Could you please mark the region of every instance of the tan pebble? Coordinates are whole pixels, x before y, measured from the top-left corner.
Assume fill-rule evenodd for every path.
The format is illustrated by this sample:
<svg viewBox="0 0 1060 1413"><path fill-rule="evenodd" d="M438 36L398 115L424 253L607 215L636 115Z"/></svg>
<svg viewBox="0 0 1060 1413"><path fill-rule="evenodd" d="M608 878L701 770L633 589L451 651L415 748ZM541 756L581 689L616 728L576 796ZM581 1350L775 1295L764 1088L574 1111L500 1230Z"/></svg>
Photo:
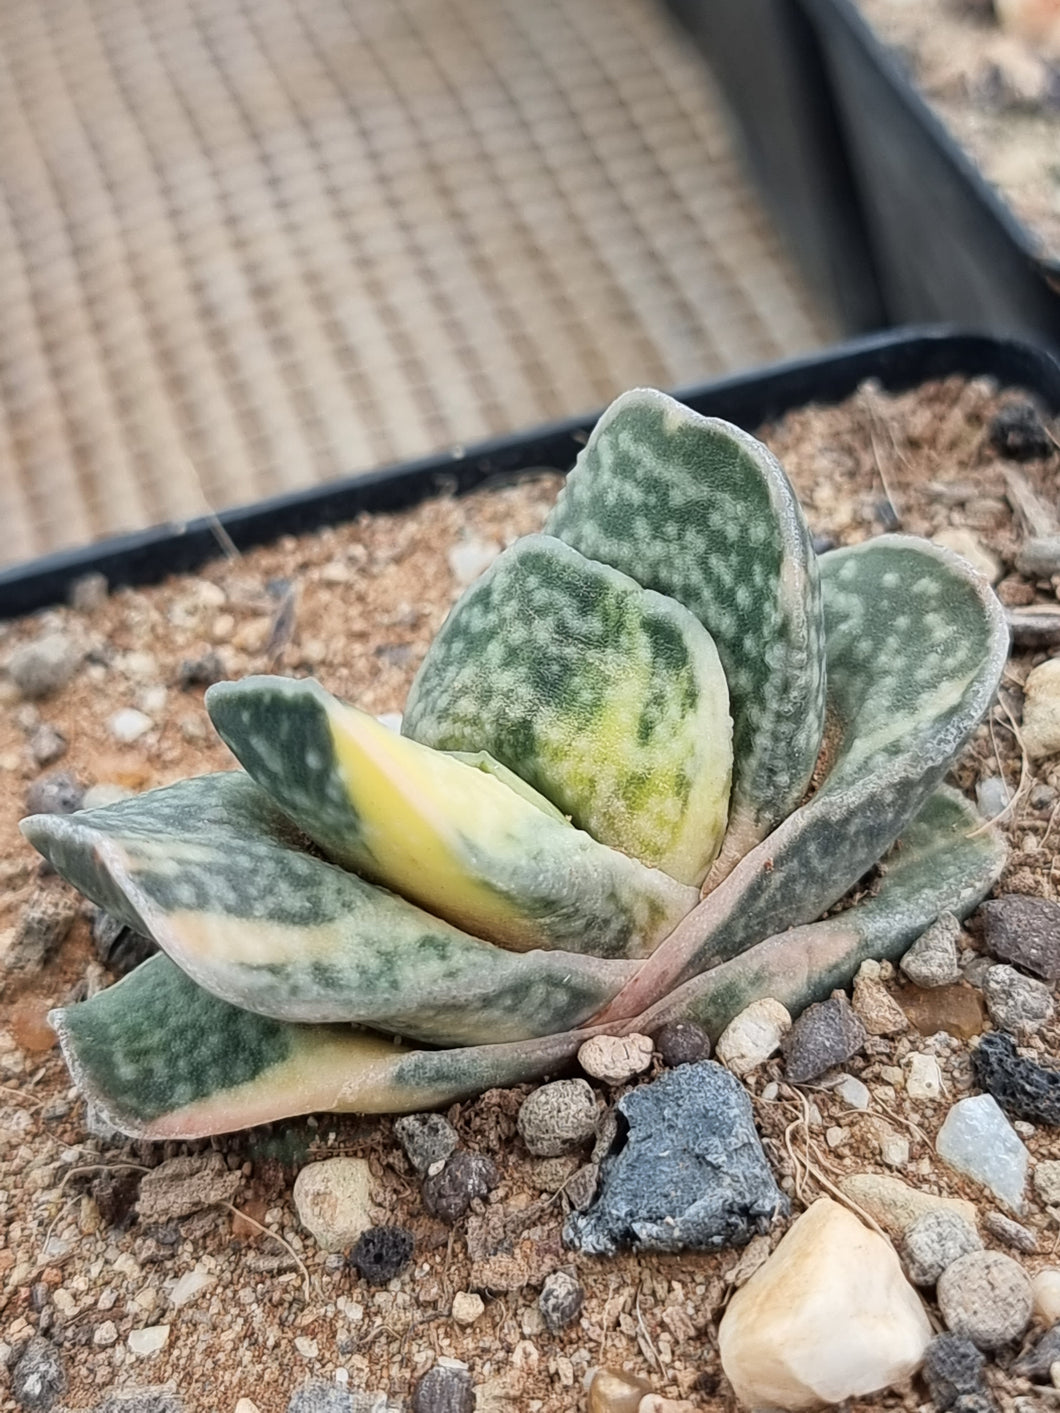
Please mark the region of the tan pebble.
<svg viewBox="0 0 1060 1413"><path fill-rule="evenodd" d="M677 1400L668 1398L656 1393L644 1395L638 1407L637 1413L698 1413L698 1405L686 1400L681 1399Z"/></svg>
<svg viewBox="0 0 1060 1413"><path fill-rule="evenodd" d="M451 1310L451 1314L454 1321L461 1326L470 1326L484 1314L485 1307L481 1296L473 1292L458 1292L454 1295Z"/></svg>
<svg viewBox="0 0 1060 1413"><path fill-rule="evenodd" d="M1060 1360L1053 1362L1050 1366L1049 1373L1051 1382L1055 1388L1060 1389Z"/></svg>
<svg viewBox="0 0 1060 1413"><path fill-rule="evenodd" d="M1037 1273L1032 1279L1032 1294L1035 1314L1048 1327L1060 1321L1060 1268L1045 1268Z"/></svg>
<svg viewBox="0 0 1060 1413"><path fill-rule="evenodd" d="M100 1324L95 1330L93 1336L93 1344L101 1348L106 1348L115 1344L118 1337L117 1329L113 1321L108 1320Z"/></svg>
<svg viewBox="0 0 1060 1413"><path fill-rule="evenodd" d="M1032 670L1026 681L1022 728L1023 742L1029 756L1034 760L1060 751L1060 658L1054 657Z"/></svg>
<svg viewBox="0 0 1060 1413"><path fill-rule="evenodd" d="M300 1221L310 1232L323 1250L331 1252L342 1251L353 1245L361 1234L373 1224L370 1193L371 1174L368 1162L364 1159L339 1157L314 1162L301 1169L294 1183L293 1197Z"/></svg>
<svg viewBox="0 0 1060 1413"><path fill-rule="evenodd" d="M791 1027L792 1019L786 1008L778 1001L769 996L753 1002L737 1015L726 1027L718 1039L715 1049L715 1057L733 1073L741 1077L762 1064L779 1049L782 1039Z"/></svg>
<svg viewBox="0 0 1060 1413"><path fill-rule="evenodd" d="M313 1360L317 1358L319 1353L319 1347L316 1340L305 1336L300 1336L295 1338L294 1343L296 1350L301 1356L307 1360Z"/></svg>
<svg viewBox="0 0 1060 1413"><path fill-rule="evenodd" d="M272 621L266 617L253 619L241 625L235 634L233 641L237 648L252 655L261 653L269 641L272 630Z"/></svg>
<svg viewBox="0 0 1060 1413"><path fill-rule="evenodd" d="M257 1405L250 1399L246 1397L241 1397L237 1402L235 1406L234 1413L261 1413Z"/></svg>
<svg viewBox="0 0 1060 1413"><path fill-rule="evenodd" d="M935 544L951 550L963 558L992 585L997 583L1002 576L1002 568L999 562L972 531L963 527L951 527L939 531L932 539Z"/></svg>
<svg viewBox="0 0 1060 1413"><path fill-rule="evenodd" d="M870 1035L881 1036L899 1033L907 1029L909 1024L906 1015L878 978L879 973L865 975L865 963L855 979L853 999L853 1008Z"/></svg>
<svg viewBox="0 0 1060 1413"><path fill-rule="evenodd" d="M595 1372L589 1386L587 1413L638 1413L645 1396L653 1392L649 1381L628 1371L602 1367Z"/></svg>
<svg viewBox="0 0 1060 1413"><path fill-rule="evenodd" d="M613 1085L624 1083L650 1066L653 1052L653 1043L650 1037L637 1033L621 1037L602 1035L592 1037L581 1046L578 1052L578 1061L584 1071L592 1077Z"/></svg>
<svg viewBox="0 0 1060 1413"><path fill-rule="evenodd" d="M954 1211L973 1227L977 1227L977 1212L974 1204L967 1200L935 1196L910 1186L898 1178L874 1173L851 1174L840 1180L839 1185L844 1194L892 1235L899 1236L926 1211L945 1210Z"/></svg>
<svg viewBox="0 0 1060 1413"><path fill-rule="evenodd" d="M210 635L213 643L224 643L230 639L235 628L235 617L229 613L221 613L216 616L211 625Z"/></svg>

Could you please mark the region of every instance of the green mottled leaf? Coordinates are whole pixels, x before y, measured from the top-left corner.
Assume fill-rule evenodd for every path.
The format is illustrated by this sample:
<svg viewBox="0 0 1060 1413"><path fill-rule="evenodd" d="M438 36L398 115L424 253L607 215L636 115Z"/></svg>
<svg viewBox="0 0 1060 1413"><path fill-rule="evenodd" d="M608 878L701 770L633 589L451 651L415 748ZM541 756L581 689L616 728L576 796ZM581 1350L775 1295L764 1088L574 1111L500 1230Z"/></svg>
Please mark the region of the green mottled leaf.
<svg viewBox="0 0 1060 1413"><path fill-rule="evenodd" d="M200 988L165 956L157 956L88 1002L50 1013L67 1063L79 1089L114 1127L127 1134L152 1139L200 1137L317 1111L402 1112L436 1106L484 1091L541 1077L569 1060L578 1048L576 1035L455 1050L419 1051L402 1048L389 1038L336 1025L299 1025L263 1017L230 1005Z"/></svg>
<svg viewBox="0 0 1060 1413"><path fill-rule="evenodd" d="M333 860L477 936L515 950L557 948L609 957L645 957L697 902L699 893L574 829L551 804L498 763L481 754L460 759L395 734L372 717L339 701L314 681L253 677L211 687L205 699L216 729L254 779Z"/></svg>
<svg viewBox="0 0 1060 1413"><path fill-rule="evenodd" d="M733 787L729 831L707 886L717 881L798 803L809 781L820 746L824 717L825 678L820 599L813 551L803 515L785 473L770 452L750 435L721 420L704 418L659 392L639 389L619 397L598 422L544 528L590 558L611 565L688 608L713 635L728 683L734 729Z"/></svg>
<svg viewBox="0 0 1060 1413"><path fill-rule="evenodd" d="M285 1020L359 1022L431 1043L460 1044L521 1039L565 1029L594 1012L631 974L631 965L551 950L515 955L471 937L393 895L299 849L286 817L246 775L231 773L193 779L91 812L30 817L22 826L27 836L80 891L149 934L193 979L212 993L251 1011Z"/></svg>
<svg viewBox="0 0 1060 1413"><path fill-rule="evenodd" d="M731 761L731 729L724 678L710 636L687 610L549 537L529 535L504 552L459 601L432 644L410 692L402 730L417 741L447 751L485 750L520 776L598 840L686 883L700 882L717 850L726 821Z"/></svg>
<svg viewBox="0 0 1060 1413"><path fill-rule="evenodd" d="M637 1028L653 1033L672 1020L693 1019L716 1038L732 1018L753 1001L772 996L796 1015L814 1001L825 999L835 988L848 986L863 960L896 960L944 910L963 918L985 897L1005 866L1005 847L995 831L986 829L973 807L958 792L944 788L932 796L902 834L899 846L881 863L881 881L871 897L827 919L776 935L688 982L638 1020Z"/></svg>
<svg viewBox="0 0 1060 1413"><path fill-rule="evenodd" d="M1001 607L987 584L963 559L920 539L888 535L821 558L828 654L829 708L834 727L834 760L819 791L748 855L655 952L604 1015L608 1018L637 1014L681 982L770 935L820 916L878 860L930 795L991 702L1007 657L1008 637Z"/></svg>

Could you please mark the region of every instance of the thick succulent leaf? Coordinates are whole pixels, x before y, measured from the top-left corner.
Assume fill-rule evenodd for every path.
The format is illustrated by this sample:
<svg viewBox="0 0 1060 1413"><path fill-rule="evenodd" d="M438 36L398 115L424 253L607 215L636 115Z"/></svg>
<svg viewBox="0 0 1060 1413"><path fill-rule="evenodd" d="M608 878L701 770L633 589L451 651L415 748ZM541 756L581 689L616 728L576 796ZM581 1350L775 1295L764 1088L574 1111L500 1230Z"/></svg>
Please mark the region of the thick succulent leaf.
<svg viewBox="0 0 1060 1413"><path fill-rule="evenodd" d="M339 701L314 681L277 677L254 677L210 687L205 701L216 729L254 779L330 858L473 934L511 949L557 948L609 957L646 957L698 900L698 891L601 844L570 825L550 803L485 755L460 759L395 734L369 715Z"/></svg>
<svg viewBox="0 0 1060 1413"><path fill-rule="evenodd" d="M82 892L150 936L194 981L221 998L263 1015L285 1020L358 1022L436 1044L470 1044L551 1034L577 1024L612 995L635 968L632 964L546 950L516 955L475 938L296 846L287 816L242 772L194 778L102 809L69 816L33 816L22 825L29 840Z"/></svg>
<svg viewBox="0 0 1060 1413"><path fill-rule="evenodd" d="M881 880L871 897L827 919L771 937L725 963L689 981L639 1019L636 1027L653 1033L671 1020L693 1019L716 1038L733 1017L753 1001L767 997L777 999L794 1014L849 983L865 959L897 960L943 910L963 917L983 899L1001 873L1006 851L998 833L984 827L974 808L958 792L945 788L933 795L903 833L898 845L881 865Z"/></svg>
<svg viewBox="0 0 1060 1413"><path fill-rule="evenodd" d="M580 1043L575 1036L454 1050L419 1051L403 1048L388 1038L338 1025L300 1025L259 1016L235 1007L201 989L164 956L157 956L88 1002L52 1012L49 1020L58 1033L66 1062L81 1093L121 1132L150 1139L201 1137L317 1111L397 1112L418 1110L546 1075L570 1059Z"/></svg>
<svg viewBox="0 0 1060 1413"><path fill-rule="evenodd" d="M821 563L827 631L831 767L818 792L760 845L680 924L604 1014L605 1019L638 1014L688 978L735 955L767 936L819 917L878 860L933 791L992 700L1006 660L1008 637L1002 610L986 581L958 556L917 538L889 535L823 556Z"/></svg>
<svg viewBox="0 0 1060 1413"><path fill-rule="evenodd" d="M548 536L527 536L505 551L457 603L431 646L410 693L401 730L419 742L448 751L485 750L534 787L595 838L685 883L701 882L720 843L727 816L731 763L731 729L725 680L711 636L688 610Z"/></svg>
<svg viewBox="0 0 1060 1413"><path fill-rule="evenodd" d="M825 673L820 598L814 555L801 509L783 470L768 450L748 434L722 420L704 418L659 392L641 389L621 396L600 419L570 476L544 529L590 558L615 567L688 608L712 634L727 678L734 726L733 789L729 830L709 883L717 881L797 804L809 782L821 741L824 718Z"/></svg>

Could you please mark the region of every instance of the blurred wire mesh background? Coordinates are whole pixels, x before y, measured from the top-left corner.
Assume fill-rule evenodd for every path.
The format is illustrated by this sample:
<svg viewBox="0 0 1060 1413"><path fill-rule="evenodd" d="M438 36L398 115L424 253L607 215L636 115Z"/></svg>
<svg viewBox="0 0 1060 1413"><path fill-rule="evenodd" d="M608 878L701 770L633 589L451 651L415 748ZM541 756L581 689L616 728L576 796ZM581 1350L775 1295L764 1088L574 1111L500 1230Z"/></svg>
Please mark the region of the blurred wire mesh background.
<svg viewBox="0 0 1060 1413"><path fill-rule="evenodd" d="M116 532L194 515L594 408L631 384L678 385L817 346L831 335L745 179L711 80L651 0L5 0L0 20L0 561L7 563Z"/></svg>

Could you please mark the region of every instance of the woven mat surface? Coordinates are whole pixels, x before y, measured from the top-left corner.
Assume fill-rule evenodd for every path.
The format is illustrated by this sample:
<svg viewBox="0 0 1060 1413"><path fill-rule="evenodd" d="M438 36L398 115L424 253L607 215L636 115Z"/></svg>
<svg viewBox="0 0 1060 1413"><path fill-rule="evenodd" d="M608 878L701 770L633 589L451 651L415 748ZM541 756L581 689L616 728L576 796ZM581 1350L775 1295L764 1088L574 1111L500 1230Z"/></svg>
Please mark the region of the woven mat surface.
<svg viewBox="0 0 1060 1413"><path fill-rule="evenodd" d="M0 563L215 509L593 408L631 384L675 385L817 346L831 335L742 175L712 83L651 0L5 0L0 22Z"/></svg>

